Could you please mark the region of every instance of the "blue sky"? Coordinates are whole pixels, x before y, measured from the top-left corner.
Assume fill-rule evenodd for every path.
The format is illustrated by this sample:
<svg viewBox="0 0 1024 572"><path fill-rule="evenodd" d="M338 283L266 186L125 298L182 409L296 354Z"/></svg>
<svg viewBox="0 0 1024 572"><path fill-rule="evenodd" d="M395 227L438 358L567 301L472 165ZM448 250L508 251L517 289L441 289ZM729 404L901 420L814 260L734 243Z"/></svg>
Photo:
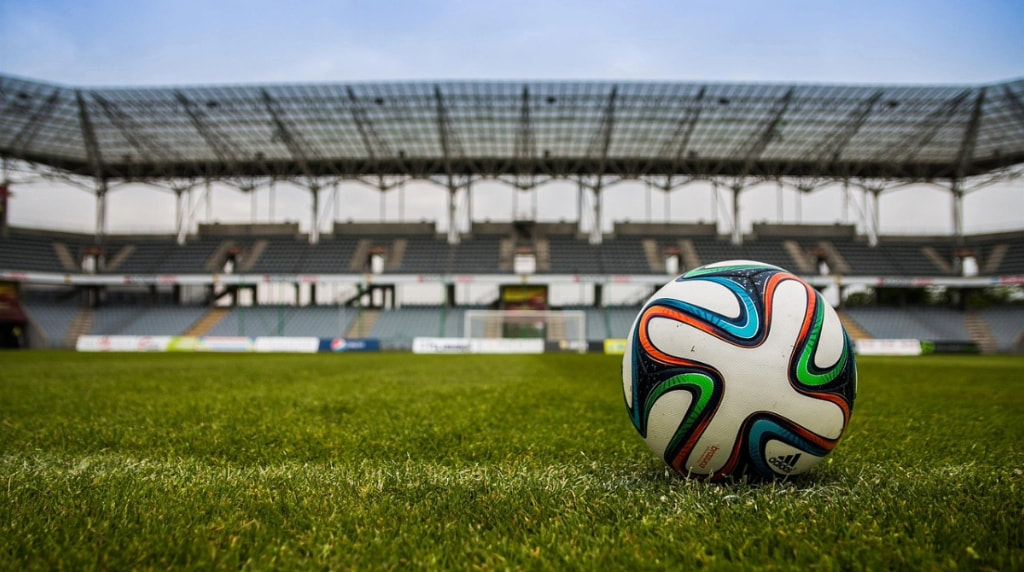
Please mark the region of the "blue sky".
<svg viewBox="0 0 1024 572"><path fill-rule="evenodd" d="M640 0L555 2L539 0L508 1L450 0L384 2L367 0L290 2L261 0L235 1L169 0L99 1L3 0L0 4L0 71L69 84L100 85L432 79L615 79L923 83L979 83L1024 76L1024 1L761 1L757 2Z"/></svg>
<svg viewBox="0 0 1024 572"><path fill-rule="evenodd" d="M726 1L606 0L558 2L535 0L486 2L479 0L385 1L154 0L94 1L0 0L0 73L81 86L453 79L559 79L974 84L1024 78L1024 4L1021 0L937 1L909 0L730 2ZM86 193L38 184L16 190L11 215L14 224L89 228L95 201ZM946 233L950 229L949 198L932 188L883 194L883 229ZM969 196L964 206L968 232L1020 225L1024 194L1019 181ZM142 190L111 195L109 219L112 231L151 224L164 230L172 223L173 204L167 193ZM783 221L833 222L840 217L840 195L822 191L799 203L793 193L783 196ZM389 193L382 204L377 193L355 187L344 190L342 217L368 220L397 217L397 194ZM648 213L634 188L607 191L606 226L614 219L643 220ZM443 190L422 188L407 199L407 218L445 219ZM215 195L213 216L219 220L248 222L253 208L250 199L226 189ZM539 192L542 212L550 219L575 217L574 192L554 185ZM674 196L670 216L708 219L714 216L708 191ZM494 191L474 203L479 217L508 218L513 208L512 190L483 186ZM306 192L281 189L274 219L307 220L310 200ZM743 205L751 219L777 218L777 195L769 188L744 194ZM258 219L269 217L267 193L257 193ZM653 220L665 216L661 195L653 198Z"/></svg>

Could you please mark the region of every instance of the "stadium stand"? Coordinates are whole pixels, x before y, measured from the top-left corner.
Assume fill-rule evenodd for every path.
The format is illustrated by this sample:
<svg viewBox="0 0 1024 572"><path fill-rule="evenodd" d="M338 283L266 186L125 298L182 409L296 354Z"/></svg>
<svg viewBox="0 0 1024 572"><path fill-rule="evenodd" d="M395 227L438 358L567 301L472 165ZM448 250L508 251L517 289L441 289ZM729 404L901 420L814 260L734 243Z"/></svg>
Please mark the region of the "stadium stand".
<svg viewBox="0 0 1024 572"><path fill-rule="evenodd" d="M63 266L56 253L54 245L55 240L54 236L24 234L11 231L10 236L0 239L0 269L25 271L60 272L68 271Z"/></svg>
<svg viewBox="0 0 1024 572"><path fill-rule="evenodd" d="M795 263L784 247L781 240L773 237L737 245L732 244L726 239L707 237L694 237L692 241L701 260L706 264L716 261L741 259L746 260L755 260L779 266L788 269L794 269Z"/></svg>
<svg viewBox="0 0 1024 572"><path fill-rule="evenodd" d="M207 308L202 306L174 306L104 305L94 311L94 320L89 333L96 335L181 335L206 312Z"/></svg>
<svg viewBox="0 0 1024 572"><path fill-rule="evenodd" d="M741 245L732 244L727 237L700 235L670 235L664 234L609 236L598 246L574 234L551 234L517 240L505 235L466 236L457 245L433 234L409 234L324 236L318 244L310 244L304 236L228 236L194 237L182 246L169 237L110 237L98 246L88 236L17 230L0 239L0 269L16 271L80 272L85 253L99 249L105 259L98 272L108 274L202 274L223 272L226 260L235 258L234 272L261 274L334 274L367 272L371 251L385 253L385 274L499 274L512 272L510 257L503 249L519 245L536 254L538 274L597 274L646 275L663 273L665 252L680 254L681 270L720 260L737 259L761 260L804 275L819 274L818 260L828 261L832 273L852 276L913 277L957 276L956 251L950 237L907 238L883 237L877 246L870 246L863 236L751 236ZM975 253L981 275L1024 275L1024 238L1017 233L1001 237L966 238L964 250Z"/></svg>
<svg viewBox="0 0 1024 572"><path fill-rule="evenodd" d="M1003 306L1001 307L991 307L980 310L979 313L989 326L999 346L1000 351L1007 352L1020 351L1024 350L1024 306Z"/></svg>
<svg viewBox="0 0 1024 572"><path fill-rule="evenodd" d="M922 339L936 341L964 341L972 339L964 326L963 313L950 308L929 307L892 308L885 307L851 307L844 310L846 314L873 337L883 339Z"/></svg>
<svg viewBox="0 0 1024 572"><path fill-rule="evenodd" d="M450 272L460 274L495 274L503 272L500 267L500 259L501 239L493 236L486 236L482 237L468 237L453 247L453 259Z"/></svg>
<svg viewBox="0 0 1024 572"><path fill-rule="evenodd" d="M464 330L465 308L446 308L434 306L426 307L407 306L381 312L368 337L380 339L385 350L411 350L413 337L462 337Z"/></svg>
<svg viewBox="0 0 1024 572"><path fill-rule="evenodd" d="M448 273L453 266L454 252L451 246L443 240L432 237L409 236L400 239L405 241L404 254L400 261L400 266L389 271L395 273L410 273L414 274L433 273ZM396 237L389 240L389 244L398 238Z"/></svg>
<svg viewBox="0 0 1024 572"><path fill-rule="evenodd" d="M550 267L546 270L542 270L538 273L565 274L601 274L599 247L590 244L586 241L570 236L551 235L546 238L546 249Z"/></svg>
<svg viewBox="0 0 1024 572"><path fill-rule="evenodd" d="M72 323L79 314L80 309L76 301L57 302L53 301L26 301L21 304L31 322L38 328L45 337L43 347L56 348L62 347L64 339Z"/></svg>
<svg viewBox="0 0 1024 572"><path fill-rule="evenodd" d="M574 307L565 309L584 310L586 318L586 339L592 341L598 341L610 338L617 339L622 339L627 337L640 308L639 306L610 306L605 308L585 307Z"/></svg>
<svg viewBox="0 0 1024 572"><path fill-rule="evenodd" d="M983 275L1019 275L1024 274L1024 237L1018 232L1001 237L983 237L968 239L967 246L975 251L979 267L979 273Z"/></svg>
<svg viewBox="0 0 1024 572"><path fill-rule="evenodd" d="M652 268L644 250L643 239L636 237L617 237L605 240L598 251L600 267L604 273L617 274L661 274L657 267Z"/></svg>
<svg viewBox="0 0 1024 572"><path fill-rule="evenodd" d="M291 336L343 337L356 317L358 310L334 306L255 306L232 308L219 323L206 334L213 336Z"/></svg>
<svg viewBox="0 0 1024 572"><path fill-rule="evenodd" d="M362 269L361 264L355 268L352 267L353 259L359 241L351 237L335 237L329 239L325 239L314 245L306 245L305 256L301 258L298 267L302 272L311 273L343 273Z"/></svg>
<svg viewBox="0 0 1024 572"><path fill-rule="evenodd" d="M260 257L254 261L250 271L257 274L281 274L298 273L304 271L305 261L311 250L309 243L298 239L272 238L268 239Z"/></svg>

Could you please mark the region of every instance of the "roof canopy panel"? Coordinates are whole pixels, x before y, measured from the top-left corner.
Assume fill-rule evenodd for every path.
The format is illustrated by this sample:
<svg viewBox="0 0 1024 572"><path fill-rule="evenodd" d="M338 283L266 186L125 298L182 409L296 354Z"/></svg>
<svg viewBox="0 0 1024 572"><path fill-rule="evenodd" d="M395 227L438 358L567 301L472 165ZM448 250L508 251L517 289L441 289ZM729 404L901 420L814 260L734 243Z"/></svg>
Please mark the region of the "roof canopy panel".
<svg viewBox="0 0 1024 572"><path fill-rule="evenodd" d="M0 155L90 176L117 179L224 176L354 176L370 174L587 175L771 175L913 179L953 178L977 175L1024 162L1024 80L978 86L902 86L595 82L434 82L123 88L74 88L0 75Z"/></svg>

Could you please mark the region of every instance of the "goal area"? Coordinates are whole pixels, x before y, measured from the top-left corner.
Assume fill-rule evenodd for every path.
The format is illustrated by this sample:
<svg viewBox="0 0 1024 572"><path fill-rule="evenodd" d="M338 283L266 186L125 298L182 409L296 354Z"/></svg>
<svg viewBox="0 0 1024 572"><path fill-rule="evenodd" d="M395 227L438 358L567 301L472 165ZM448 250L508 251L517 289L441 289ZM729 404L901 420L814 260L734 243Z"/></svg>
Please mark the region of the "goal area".
<svg viewBox="0 0 1024 572"><path fill-rule="evenodd" d="M571 348L586 348L586 315L582 310L467 310L465 314L464 336L469 339L542 339L547 342L555 342Z"/></svg>

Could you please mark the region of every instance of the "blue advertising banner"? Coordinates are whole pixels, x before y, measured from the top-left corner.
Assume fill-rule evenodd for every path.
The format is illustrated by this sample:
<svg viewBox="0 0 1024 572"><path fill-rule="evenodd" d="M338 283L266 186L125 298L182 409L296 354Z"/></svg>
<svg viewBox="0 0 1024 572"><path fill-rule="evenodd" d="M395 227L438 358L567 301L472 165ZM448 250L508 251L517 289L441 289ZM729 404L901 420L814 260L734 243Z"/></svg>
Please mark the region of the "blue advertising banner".
<svg viewBox="0 0 1024 572"><path fill-rule="evenodd" d="M369 338L357 338L353 339L339 338L320 338L318 352L332 352L336 353L343 352L375 352L380 351L380 343L379 339Z"/></svg>

